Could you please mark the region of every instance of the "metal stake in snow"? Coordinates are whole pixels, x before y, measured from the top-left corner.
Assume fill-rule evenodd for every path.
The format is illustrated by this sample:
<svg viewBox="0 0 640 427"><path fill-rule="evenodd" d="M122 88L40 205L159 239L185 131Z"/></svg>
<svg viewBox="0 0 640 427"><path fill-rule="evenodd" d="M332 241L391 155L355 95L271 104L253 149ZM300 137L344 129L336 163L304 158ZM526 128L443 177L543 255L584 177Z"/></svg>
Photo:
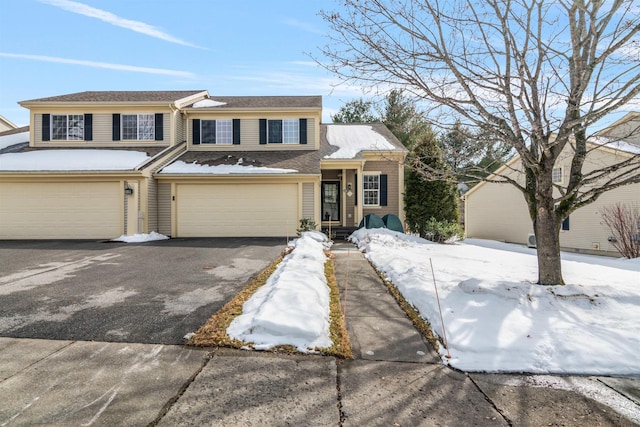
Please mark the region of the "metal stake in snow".
<svg viewBox="0 0 640 427"><path fill-rule="evenodd" d="M447 350L447 354L445 357L449 359L452 357L449 350L448 342L446 334L446 330L443 318L437 287L436 282L435 275L431 258L429 258L432 274L433 280L439 312L443 331L443 335L445 346Z"/></svg>

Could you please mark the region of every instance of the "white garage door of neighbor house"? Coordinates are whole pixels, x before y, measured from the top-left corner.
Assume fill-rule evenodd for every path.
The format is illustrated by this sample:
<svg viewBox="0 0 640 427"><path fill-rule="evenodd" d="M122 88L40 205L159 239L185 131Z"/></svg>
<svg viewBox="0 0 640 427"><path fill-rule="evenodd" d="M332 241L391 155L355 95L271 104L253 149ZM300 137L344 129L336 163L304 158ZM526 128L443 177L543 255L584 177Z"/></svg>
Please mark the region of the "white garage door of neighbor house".
<svg viewBox="0 0 640 427"><path fill-rule="evenodd" d="M123 191L119 182L95 182L91 183L0 183L0 238L7 239L92 239L114 238L122 235L121 224L123 216L122 205Z"/></svg>
<svg viewBox="0 0 640 427"><path fill-rule="evenodd" d="M292 235L298 226L298 184L244 184L239 185L219 184L205 184L201 185L181 184L177 186L177 237L264 237Z"/></svg>

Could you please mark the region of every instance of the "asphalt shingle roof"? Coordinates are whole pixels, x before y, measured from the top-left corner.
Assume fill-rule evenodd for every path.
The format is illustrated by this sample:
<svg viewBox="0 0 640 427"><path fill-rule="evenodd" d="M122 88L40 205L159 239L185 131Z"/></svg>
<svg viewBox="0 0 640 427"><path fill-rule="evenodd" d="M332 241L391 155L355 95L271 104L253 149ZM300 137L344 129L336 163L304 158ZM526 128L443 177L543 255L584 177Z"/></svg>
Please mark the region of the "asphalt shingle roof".
<svg viewBox="0 0 640 427"><path fill-rule="evenodd" d="M237 109L258 109L281 108L322 108L322 96L211 96L207 99L225 104L224 105L196 108L200 110Z"/></svg>
<svg viewBox="0 0 640 427"><path fill-rule="evenodd" d="M97 103L108 102L171 102L206 91L204 90L187 90L183 91L88 91L23 101L24 103L37 102L93 102Z"/></svg>

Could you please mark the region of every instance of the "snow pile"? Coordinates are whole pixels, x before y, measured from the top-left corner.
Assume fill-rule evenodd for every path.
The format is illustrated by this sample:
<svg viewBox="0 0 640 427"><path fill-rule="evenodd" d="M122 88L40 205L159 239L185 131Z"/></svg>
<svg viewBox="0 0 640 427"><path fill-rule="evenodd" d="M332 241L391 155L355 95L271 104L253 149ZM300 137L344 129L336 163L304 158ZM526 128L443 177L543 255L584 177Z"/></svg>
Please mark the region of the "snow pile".
<svg viewBox="0 0 640 427"><path fill-rule="evenodd" d="M199 108L214 107L226 105L226 103L224 102L215 101L211 99L206 99L199 101L195 102L192 106L192 108Z"/></svg>
<svg viewBox="0 0 640 427"><path fill-rule="evenodd" d="M2 136L0 136L0 150L1 150L10 146L13 145L25 142L29 142L29 131L24 132L13 134Z"/></svg>
<svg viewBox="0 0 640 427"><path fill-rule="evenodd" d="M500 248L482 247L466 242L453 245L440 245L385 229L357 230L351 237L366 254L367 258L395 284L403 295L430 323L435 333L443 336L429 260L433 263L452 359L442 359L456 368L468 371L487 371L611 375L640 375L640 262L616 260L606 261L601 265L592 262L596 257L571 253L571 260L563 258L563 272L567 286L536 286L537 270L535 251L515 245L495 244ZM608 266L618 262L620 269ZM447 351L441 347L441 355Z"/></svg>
<svg viewBox="0 0 640 427"><path fill-rule="evenodd" d="M162 234L153 231L148 234L137 234L129 236L123 235L115 239L112 239L112 241L117 242L134 243L138 243L154 241L163 240L167 240L170 238Z"/></svg>
<svg viewBox="0 0 640 427"><path fill-rule="evenodd" d="M383 150L392 150L396 148L390 143L380 134L373 130L372 126L366 125L327 125L327 140L330 145L340 147L337 151L329 155L324 158L339 159L349 159L354 158L360 151Z"/></svg>
<svg viewBox="0 0 640 427"><path fill-rule="evenodd" d="M232 338L253 343L255 349L269 349L279 345L293 345L302 353L314 348L324 348L332 346L329 331L329 290L324 273L324 265L326 261L324 250L328 245L328 240L324 234L317 232L304 232L301 237L293 242L294 250L286 256L268 280L243 306L243 314L235 318L227 329L227 334Z"/></svg>
<svg viewBox="0 0 640 427"><path fill-rule="evenodd" d="M177 161L166 167L160 173L173 173L196 174L273 174L296 173L299 171L292 169L288 169L261 167L250 165L242 165L242 158L235 165L218 165L212 166L204 164L198 164L194 161L193 163L186 163L182 161Z"/></svg>
<svg viewBox="0 0 640 427"><path fill-rule="evenodd" d="M146 153L137 151L117 150L82 149L57 149L53 150L44 150L4 154L0 155L0 170L5 171L74 171L97 170L131 170L149 159Z"/></svg>

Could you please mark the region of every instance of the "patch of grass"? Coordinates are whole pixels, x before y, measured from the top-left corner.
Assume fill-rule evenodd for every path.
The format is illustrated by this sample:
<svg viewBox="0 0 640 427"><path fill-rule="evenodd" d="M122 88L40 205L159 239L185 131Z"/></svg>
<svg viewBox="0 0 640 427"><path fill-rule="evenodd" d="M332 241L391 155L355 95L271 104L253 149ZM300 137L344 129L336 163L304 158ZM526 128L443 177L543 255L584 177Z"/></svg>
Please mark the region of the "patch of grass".
<svg viewBox="0 0 640 427"><path fill-rule="evenodd" d="M240 348L248 344L236 339L232 339L227 335L226 330L234 318L242 314L242 306L259 288L265 284L268 279L274 272L287 253L283 253L279 258L266 268L233 298L214 314L210 318L189 340L186 344L201 347L223 347Z"/></svg>
<svg viewBox="0 0 640 427"><path fill-rule="evenodd" d="M242 314L242 306L261 286L265 285L268 279L274 272L288 252L284 252L280 257L264 270L234 297L210 318L189 340L186 344L201 347L226 347L235 348L252 347L253 344L230 338L226 331L234 318ZM346 328L346 324L340 304L340 296L334 269L333 261L330 257L325 263L325 275L330 292L330 336L333 344L330 348L315 349L321 353L343 358L353 358L351 346ZM280 345L271 350L289 354L298 353L297 349L290 345Z"/></svg>
<svg viewBox="0 0 640 427"><path fill-rule="evenodd" d="M407 315L415 327L419 332L431 345L438 354L439 352L439 346L444 344L441 339L441 338L434 334L430 326L430 323L423 318L416 309L415 307L408 302L394 284L381 272L372 264L371 264L374 269L398 304Z"/></svg>
<svg viewBox="0 0 640 427"><path fill-rule="evenodd" d="M325 263L325 275L330 291L330 335L333 345L327 349L320 350L324 353L338 357L351 359L353 357L352 350L346 326L346 322L341 307L339 290L336 279L333 259L329 258Z"/></svg>

